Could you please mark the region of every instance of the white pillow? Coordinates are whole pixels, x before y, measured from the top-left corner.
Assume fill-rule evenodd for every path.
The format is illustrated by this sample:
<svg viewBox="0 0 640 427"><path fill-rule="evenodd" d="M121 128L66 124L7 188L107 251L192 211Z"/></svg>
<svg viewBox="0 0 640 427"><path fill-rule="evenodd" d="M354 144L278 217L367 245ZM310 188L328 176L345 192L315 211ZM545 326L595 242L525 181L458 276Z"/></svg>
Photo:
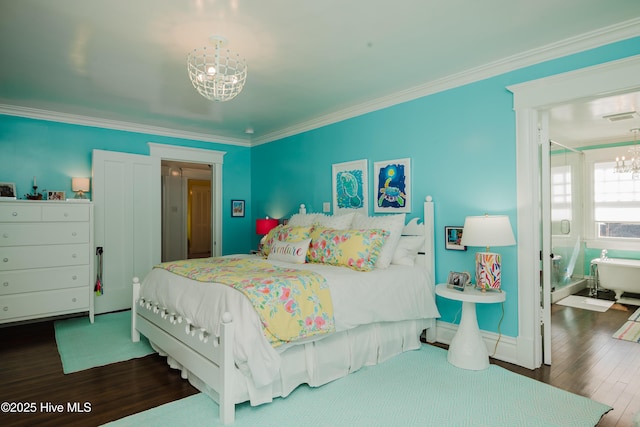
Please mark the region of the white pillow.
<svg viewBox="0 0 640 427"><path fill-rule="evenodd" d="M312 239L306 239L306 240L294 242L288 242L276 240L273 241L268 257L269 260L275 260L298 264L305 264L307 253L311 240Z"/></svg>
<svg viewBox="0 0 640 427"><path fill-rule="evenodd" d="M348 213L346 214L329 216L320 214L317 217L314 224L320 225L326 228L341 230L348 229L352 228L352 222L354 217L354 213Z"/></svg>
<svg viewBox="0 0 640 427"><path fill-rule="evenodd" d="M424 240L424 236L401 236L391 262L392 264L410 266L415 265L415 260L418 252L422 247Z"/></svg>
<svg viewBox="0 0 640 427"><path fill-rule="evenodd" d="M406 214L402 214L370 216L356 215L351 226L355 229L381 229L391 232L383 247L376 262L376 268L386 269L390 265L404 227Z"/></svg>
<svg viewBox="0 0 640 427"><path fill-rule="evenodd" d="M309 226L313 225L319 215L320 214L303 214L297 213L292 215L287 224L287 225L298 226Z"/></svg>

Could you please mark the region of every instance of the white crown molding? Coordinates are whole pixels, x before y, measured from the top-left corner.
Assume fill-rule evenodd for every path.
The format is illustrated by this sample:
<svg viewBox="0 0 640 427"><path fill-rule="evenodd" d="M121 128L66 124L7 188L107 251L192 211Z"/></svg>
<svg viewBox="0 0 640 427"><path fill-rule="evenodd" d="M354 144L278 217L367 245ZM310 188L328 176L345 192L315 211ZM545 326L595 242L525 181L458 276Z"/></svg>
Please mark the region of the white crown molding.
<svg viewBox="0 0 640 427"><path fill-rule="evenodd" d="M71 124L124 131L162 136L207 142L249 147L251 144L249 139L233 138L201 133L185 131L121 121L117 121L92 117L88 116L70 114L52 111L12 105L0 104L0 114Z"/></svg>
<svg viewBox="0 0 640 427"><path fill-rule="evenodd" d="M318 128L378 110L481 80L546 61L577 53L583 51L630 38L640 36L640 18L635 18L630 20L573 37L515 55L420 85L413 88L371 101L354 106L304 122L299 123L293 126L252 139L252 146L259 145Z"/></svg>

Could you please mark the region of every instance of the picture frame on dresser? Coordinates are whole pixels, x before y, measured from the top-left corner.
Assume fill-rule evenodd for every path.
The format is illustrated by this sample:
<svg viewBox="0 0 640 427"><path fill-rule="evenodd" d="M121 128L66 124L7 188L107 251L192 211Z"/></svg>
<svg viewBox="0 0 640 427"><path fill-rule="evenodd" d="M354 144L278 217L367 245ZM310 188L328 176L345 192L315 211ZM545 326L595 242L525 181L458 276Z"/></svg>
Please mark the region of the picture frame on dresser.
<svg viewBox="0 0 640 427"><path fill-rule="evenodd" d="M47 194L47 200L61 201L65 201L66 195L64 191L48 191Z"/></svg>
<svg viewBox="0 0 640 427"><path fill-rule="evenodd" d="M15 183L9 182L0 182L0 201L5 201L16 200L16 188Z"/></svg>

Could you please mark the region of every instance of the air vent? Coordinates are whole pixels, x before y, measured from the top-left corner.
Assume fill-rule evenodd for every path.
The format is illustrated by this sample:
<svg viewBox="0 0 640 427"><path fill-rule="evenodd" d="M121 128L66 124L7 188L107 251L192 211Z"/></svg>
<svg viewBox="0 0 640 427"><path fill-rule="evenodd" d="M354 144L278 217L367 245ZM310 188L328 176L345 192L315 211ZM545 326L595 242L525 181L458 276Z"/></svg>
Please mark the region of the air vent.
<svg viewBox="0 0 640 427"><path fill-rule="evenodd" d="M638 117L638 115L636 111L630 111L628 112L620 113L603 116L604 119L606 119L611 122L617 122L619 121L632 119Z"/></svg>

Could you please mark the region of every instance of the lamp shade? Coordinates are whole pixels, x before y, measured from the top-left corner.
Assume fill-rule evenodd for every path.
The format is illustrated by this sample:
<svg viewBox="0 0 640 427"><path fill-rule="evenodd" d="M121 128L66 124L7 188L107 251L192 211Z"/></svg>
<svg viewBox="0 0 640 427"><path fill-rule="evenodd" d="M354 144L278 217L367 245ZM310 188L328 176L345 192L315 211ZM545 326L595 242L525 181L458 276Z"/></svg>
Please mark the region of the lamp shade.
<svg viewBox="0 0 640 427"><path fill-rule="evenodd" d="M84 193L90 191L90 179L81 177L73 177L72 180L72 189L76 194L75 199L86 199Z"/></svg>
<svg viewBox="0 0 640 427"><path fill-rule="evenodd" d="M72 178L72 191L77 192L77 191L88 192L90 188L90 179L88 178Z"/></svg>
<svg viewBox="0 0 640 427"><path fill-rule="evenodd" d="M494 246L510 246L516 243L508 216L502 215L485 215L483 216L470 216L466 217L463 229L463 233L461 241L461 245L466 246L483 246L487 248Z"/></svg>
<svg viewBox="0 0 640 427"><path fill-rule="evenodd" d="M279 224L279 220L270 218L261 218L256 220L256 234L261 235L265 235Z"/></svg>

